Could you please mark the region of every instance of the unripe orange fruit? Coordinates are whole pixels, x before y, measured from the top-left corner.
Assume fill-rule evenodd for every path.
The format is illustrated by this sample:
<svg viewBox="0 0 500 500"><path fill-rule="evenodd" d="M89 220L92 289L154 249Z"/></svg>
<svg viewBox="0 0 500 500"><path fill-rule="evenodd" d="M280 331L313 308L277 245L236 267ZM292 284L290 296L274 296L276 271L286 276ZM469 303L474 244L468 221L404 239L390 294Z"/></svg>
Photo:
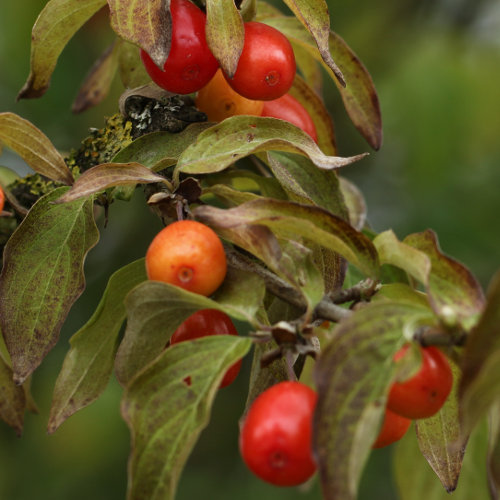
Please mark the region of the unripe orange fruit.
<svg viewBox="0 0 500 500"><path fill-rule="evenodd" d="M247 99L233 90L224 77L222 71L219 69L209 83L199 90L195 102L197 107L207 115L209 121L217 122L236 115L253 115L260 116L264 105L263 101Z"/></svg>
<svg viewBox="0 0 500 500"><path fill-rule="evenodd" d="M206 225L190 220L184 220L172 223L160 231L152 241L146 253L146 270L149 279L164 282L178 286L186 290L206 296L211 295L221 284L226 274L227 266L225 252L221 241L214 231Z"/></svg>

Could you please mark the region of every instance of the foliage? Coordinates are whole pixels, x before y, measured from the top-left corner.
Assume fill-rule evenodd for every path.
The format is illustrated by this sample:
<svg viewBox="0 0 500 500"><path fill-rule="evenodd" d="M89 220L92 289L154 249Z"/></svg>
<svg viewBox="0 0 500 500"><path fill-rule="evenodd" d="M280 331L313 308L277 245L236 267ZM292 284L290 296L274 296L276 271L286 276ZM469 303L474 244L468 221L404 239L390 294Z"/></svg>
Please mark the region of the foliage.
<svg viewBox="0 0 500 500"><path fill-rule="evenodd" d="M375 235L366 224L364 197L340 175L366 155L338 157L333 123L321 98L321 70L336 83L350 121L375 151L383 145L379 100L369 73L344 40L331 30L325 0L284 0L293 15L286 16L265 2L205 0L208 45L227 74L233 74L242 48L242 21L254 19L279 29L293 44L299 71L290 93L308 109L318 131L318 143L291 124L271 118L236 116L217 124L204 123L189 101L173 102L171 96L152 87L142 69L138 50L143 47L160 66L168 55L171 27L168 1L108 0L109 16L117 40L92 69L77 98L81 110L103 99L116 72L127 89L120 104L121 116L114 117L102 133L85 141L83 152L64 158L39 129L14 113L0 113L0 141L21 156L38 174L32 178L3 182L7 203L2 216L2 235L6 240L0 282L0 325L5 344L0 357L0 417L20 435L25 411L34 411L28 380L58 340L62 324L85 285L83 266L87 253L98 242L97 207L128 198L136 185L144 188L151 209L167 223L180 214L210 225L226 243L229 272L222 286L210 299L146 279L143 260L131 263L113 274L93 317L75 334L54 389L48 432L54 432L66 419L98 398L114 372L123 389L121 411L132 435L128 493L130 499L173 498L182 469L200 433L209 420L214 396L228 367L254 349L248 404L269 385L301 373L305 356L316 359L313 382L318 392L313 445L324 499L356 499L360 476L379 428L390 383L396 375L391 356L408 340L441 347L453 362L455 383L452 394L438 415L416 423L418 453L413 435L398 450L402 462L394 473L403 492L408 465L420 452L431 466L447 492L456 488L469 435L489 417L489 441L486 457L491 498L496 498L499 482L499 345L496 334L500 304L500 278L496 275L486 295L473 275L461 264L441 252L436 234L429 230L398 240L391 230ZM62 49L79 28L106 3L102 0L49 0L33 27L30 75L18 97L40 97L45 92ZM248 337L212 337L165 348L172 333L191 313L205 308L218 309L249 326ZM171 117L152 130L143 126L158 110ZM408 485L407 497L423 495L425 483ZM36 203L24 203L26 193L34 195ZM188 374L194 382L189 386L182 382ZM359 277L358 285L346 285Z"/></svg>

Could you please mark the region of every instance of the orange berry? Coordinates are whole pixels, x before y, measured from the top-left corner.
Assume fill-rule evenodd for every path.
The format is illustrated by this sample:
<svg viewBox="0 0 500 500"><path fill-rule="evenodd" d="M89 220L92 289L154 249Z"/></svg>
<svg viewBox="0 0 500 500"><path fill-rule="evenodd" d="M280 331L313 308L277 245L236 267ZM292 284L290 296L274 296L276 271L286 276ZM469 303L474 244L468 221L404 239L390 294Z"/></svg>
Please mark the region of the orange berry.
<svg viewBox="0 0 500 500"><path fill-rule="evenodd" d="M221 241L214 231L207 226L198 222L189 220L185 220L172 223L160 231L152 241L146 253L146 270L149 279L169 283L198 294L209 296L220 286L226 274L227 266L225 252Z"/></svg>
<svg viewBox="0 0 500 500"><path fill-rule="evenodd" d="M245 98L232 89L225 79L221 70L219 69L209 83L198 92L196 99L196 106L207 115L209 121L219 122L229 117L237 115L253 115L260 116L264 105L263 101L253 100Z"/></svg>
<svg viewBox="0 0 500 500"><path fill-rule="evenodd" d="M3 190L0 185L0 212L2 211L4 206L5 200L5 196Z"/></svg>

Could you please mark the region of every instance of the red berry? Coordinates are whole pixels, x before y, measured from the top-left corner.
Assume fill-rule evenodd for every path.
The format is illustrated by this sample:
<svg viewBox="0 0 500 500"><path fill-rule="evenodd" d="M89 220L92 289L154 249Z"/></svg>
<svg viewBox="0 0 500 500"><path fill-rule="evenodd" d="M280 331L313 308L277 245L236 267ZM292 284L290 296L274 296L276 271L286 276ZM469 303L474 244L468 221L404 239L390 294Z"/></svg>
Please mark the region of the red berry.
<svg viewBox="0 0 500 500"><path fill-rule="evenodd" d="M437 347L420 347L422 359L421 367L417 373L405 381L393 383L390 390L387 403L388 408L402 416L412 419L427 418L438 412L443 405L451 391L453 383L453 375L447 358ZM396 361L404 357L410 345L405 345L395 354L394 359Z"/></svg>
<svg viewBox="0 0 500 500"><path fill-rule="evenodd" d="M180 94L189 94L202 88L212 78L219 66L217 61L211 52L206 41L205 32L206 16L202 11L188 0L171 0L172 34L170 53L161 71L145 51L141 49L141 58L148 73L155 83L168 91Z"/></svg>
<svg viewBox="0 0 500 500"><path fill-rule="evenodd" d="M279 98L289 90L293 82L296 71L296 64L292 46L288 40L281 32L270 26L257 22L246 22L245 27L245 38L244 45L235 74L231 79L225 74L226 79L233 89L241 95L249 99L262 100L270 100Z"/></svg>
<svg viewBox="0 0 500 500"><path fill-rule="evenodd" d="M211 335L239 335L229 316L223 312L215 309L205 309L196 312L184 321L171 336L170 345L185 341ZM230 367L226 373L221 383L220 388L225 387L233 382L240 370L242 362L240 359ZM188 385L191 385L189 380Z"/></svg>
<svg viewBox="0 0 500 500"><path fill-rule="evenodd" d="M2 189L0 185L0 213L3 209L5 201L5 197L3 189Z"/></svg>
<svg viewBox="0 0 500 500"><path fill-rule="evenodd" d="M269 101L265 101L261 116L277 118L290 122L308 134L313 140L317 142L317 132L313 120L309 114L299 101L289 94L288 93L277 99Z"/></svg>
<svg viewBox="0 0 500 500"><path fill-rule="evenodd" d="M227 268L226 257L222 243L214 231L206 225L190 220L184 220L172 223L160 231L152 241L147 251L145 259L148 278L152 280L161 281L175 285L192 292L207 296L212 294L220 285L224 279Z"/></svg>
<svg viewBox="0 0 500 500"><path fill-rule="evenodd" d="M291 486L301 484L310 478L316 469L311 447L313 414L317 399L315 391L300 382L287 381L276 384L259 395L252 404L243 422L239 443L242 458L251 471L261 479L277 486Z"/></svg>
<svg viewBox="0 0 500 500"><path fill-rule="evenodd" d="M375 442L372 446L372 448L379 448L387 446L401 439L406 433L411 424L411 420L401 416L387 409L386 409L382 426L378 436Z"/></svg>

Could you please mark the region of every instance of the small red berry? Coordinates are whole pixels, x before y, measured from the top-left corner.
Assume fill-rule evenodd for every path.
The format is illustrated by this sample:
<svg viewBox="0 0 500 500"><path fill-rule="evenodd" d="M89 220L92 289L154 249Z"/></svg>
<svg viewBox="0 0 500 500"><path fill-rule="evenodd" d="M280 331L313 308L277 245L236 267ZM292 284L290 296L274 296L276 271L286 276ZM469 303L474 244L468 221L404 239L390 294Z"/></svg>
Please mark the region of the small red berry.
<svg viewBox="0 0 500 500"><path fill-rule="evenodd" d="M171 345L181 342L210 335L238 335L236 328L228 315L221 311L214 309L205 309L198 311L185 320L175 331L172 335L170 341ZM220 385L220 388L226 387L234 381L240 370L242 362L240 359L228 369ZM190 379L187 384L190 385Z"/></svg>
<svg viewBox="0 0 500 500"><path fill-rule="evenodd" d="M378 436L375 442L372 446L372 448L379 448L387 446L401 439L405 435L411 424L411 420L401 416L387 409L386 409L382 426Z"/></svg>
<svg viewBox="0 0 500 500"><path fill-rule="evenodd" d="M271 117L281 119L289 122L306 132L317 143L317 135L316 128L312 119L307 110L303 107L301 103L288 93L275 100L265 101L261 115L265 117Z"/></svg>
<svg viewBox="0 0 500 500"><path fill-rule="evenodd" d="M5 195L3 190L0 185L0 212L2 212L4 206L5 200Z"/></svg>
<svg viewBox="0 0 500 500"><path fill-rule="evenodd" d="M244 45L235 74L231 79L225 73L224 75L231 87L241 95L249 99L262 100L270 100L279 98L289 90L295 77L296 65L293 49L286 36L271 26L258 22L245 22L245 36Z"/></svg>
<svg viewBox="0 0 500 500"><path fill-rule="evenodd" d="M259 395L252 404L244 420L241 430L239 444L242 458L251 471L261 479L277 486L293 486L303 483L313 475L316 469L311 447L313 414L317 399L315 391L300 382L287 381L276 384Z"/></svg>
<svg viewBox="0 0 500 500"><path fill-rule="evenodd" d="M218 288L224 279L227 268L226 257L222 243L214 231L204 224L190 220L183 220L172 223L160 231L155 237L148 248L145 259L147 275L150 280L162 281L202 295L209 296Z"/></svg>
<svg viewBox="0 0 500 500"><path fill-rule="evenodd" d="M453 375L447 358L438 348L432 346L428 347L420 347L422 359L421 367L417 373L405 381L393 383L390 390L387 403L388 408L402 416L412 419L426 418L432 416L440 410L451 391L453 384ZM394 359L396 361L404 357L410 345L405 345L395 354Z"/></svg>
<svg viewBox="0 0 500 500"><path fill-rule="evenodd" d="M170 5L172 20L172 34L170 51L167 59L162 69L158 68L151 58L145 51L141 49L141 58L148 73L154 82L161 87L171 92L181 94L188 94L198 90L208 83L215 73L219 66L217 61L211 52L206 41L205 34L206 14L188 0L172 0Z"/></svg>

